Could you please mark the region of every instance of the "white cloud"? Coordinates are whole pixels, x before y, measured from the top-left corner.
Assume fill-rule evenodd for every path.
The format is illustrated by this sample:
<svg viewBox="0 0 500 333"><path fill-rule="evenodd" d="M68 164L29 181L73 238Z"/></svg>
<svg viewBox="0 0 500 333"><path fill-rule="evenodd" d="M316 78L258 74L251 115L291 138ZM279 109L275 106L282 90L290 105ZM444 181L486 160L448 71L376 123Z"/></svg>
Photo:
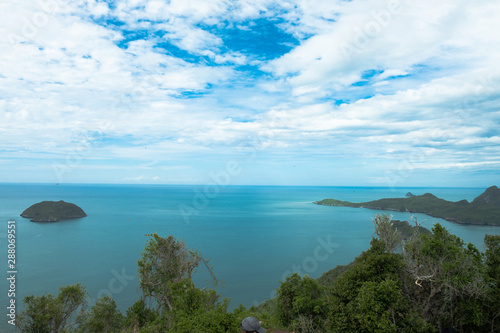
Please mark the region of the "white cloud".
<svg viewBox="0 0 500 333"><path fill-rule="evenodd" d="M499 11L491 1L488 6L471 9L462 1L449 1L437 3L428 1L413 2L403 0L399 1L372 1L364 2L354 1L345 3L340 9L339 19L306 41L289 53L274 61L265 68L281 76L286 76L298 95L310 93L318 95L341 91L351 84L359 81L364 70L380 69L390 71L380 76L379 80L385 79L391 73L411 73L415 65L437 66L437 70L447 74L448 68L461 69L469 69L471 57L476 59L473 63L487 67L493 65L488 59L499 52L498 37L491 36L492 27L500 25L486 11ZM393 91L399 88L394 86Z"/></svg>
<svg viewBox="0 0 500 333"><path fill-rule="evenodd" d="M141 176L133 177L126 177L122 179L125 181L130 181L139 182L145 179L146 177L143 175L139 175Z"/></svg>
<svg viewBox="0 0 500 333"><path fill-rule="evenodd" d="M161 1L128 0L117 2L116 9L98 1L53 2L52 6L41 8L36 1L0 3L0 24L4 38L0 40L0 116L1 150L11 158L49 158L66 156L90 146L93 151L84 158L91 160L103 159L164 161L170 158L182 163L191 156L225 156L253 148L264 154L287 154L301 159L304 155L339 156L355 159L399 160L415 151L426 158L418 165L423 169L431 166L481 168L498 162L490 156L499 156L500 80L498 61L500 54L499 22L494 14L500 9L497 1L486 1L476 4L449 0L438 3L427 1L295 1L247 0L238 2L220 1ZM248 21L264 17L274 19L280 28L298 38L300 44L276 60L265 61L243 48L234 51L227 44L226 27L250 26ZM124 31L138 29L135 40L112 23L113 18L124 22ZM155 181L156 175L144 174L142 178L123 176L124 180ZM168 42L180 50L159 47L160 42ZM245 65L256 66L265 74L253 69L237 67ZM195 179L187 174L178 175L178 179Z"/></svg>

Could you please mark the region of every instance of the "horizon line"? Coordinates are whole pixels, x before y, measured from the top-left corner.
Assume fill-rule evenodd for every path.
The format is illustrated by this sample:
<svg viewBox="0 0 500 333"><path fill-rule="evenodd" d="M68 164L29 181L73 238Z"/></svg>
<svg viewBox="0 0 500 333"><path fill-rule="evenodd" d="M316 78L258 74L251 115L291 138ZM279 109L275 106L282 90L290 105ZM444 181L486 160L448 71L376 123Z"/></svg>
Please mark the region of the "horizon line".
<svg viewBox="0 0 500 333"><path fill-rule="evenodd" d="M0 181L0 185L51 185L56 186L79 185L90 185L133 186L207 186L230 187L238 186L245 187L325 187L348 188L392 188L396 189L415 188L460 188L475 189L484 188L484 186L433 186L431 185L427 186L423 185L415 186L411 185L407 186L392 186L370 185L302 185L267 184L222 184L210 183L204 184L186 183L170 184L148 183L104 183L82 182L69 183L39 182L6 182ZM487 188L493 186L498 186L496 185L490 185L485 187Z"/></svg>

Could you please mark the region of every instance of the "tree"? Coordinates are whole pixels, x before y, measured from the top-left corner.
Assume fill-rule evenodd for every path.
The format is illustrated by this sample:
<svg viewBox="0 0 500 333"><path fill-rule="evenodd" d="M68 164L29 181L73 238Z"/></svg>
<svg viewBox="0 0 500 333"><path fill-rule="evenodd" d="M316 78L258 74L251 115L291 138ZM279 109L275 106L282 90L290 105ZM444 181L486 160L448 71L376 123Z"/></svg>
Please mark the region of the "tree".
<svg viewBox="0 0 500 333"><path fill-rule="evenodd" d="M414 307L424 319L441 329L446 328L453 328L460 331L469 331L484 324L485 316L483 305L488 293L488 289L482 255L473 244L466 244L458 237L450 233L438 223L433 227L431 235L419 235L406 244L404 251L406 277L404 279L405 293L412 301Z"/></svg>
<svg viewBox="0 0 500 333"><path fill-rule="evenodd" d="M485 235L484 241L486 249L484 257L489 288L489 293L488 298L484 305L487 307L487 318L485 326L485 331L496 332L500 332L500 310L498 306L500 303L500 235Z"/></svg>
<svg viewBox="0 0 500 333"><path fill-rule="evenodd" d="M433 332L432 328L416 313L412 310L409 302L402 290L400 274L404 267L401 254L387 253L386 243L379 239L373 238L371 242L371 247L355 259L354 264L343 273L335 280L328 297L329 314L327 325L329 332L394 332L398 331L413 332Z"/></svg>
<svg viewBox="0 0 500 333"><path fill-rule="evenodd" d="M151 237L147 243L141 257L138 261L138 272L141 289L146 297L151 298L156 302L156 309L158 313L166 307L170 311L174 311L173 302L173 289L179 286L179 283L186 279L191 280L192 273L202 262L210 269L207 261L203 259L197 251L189 250L182 241L176 239L172 236L164 238L155 233L147 236Z"/></svg>
<svg viewBox="0 0 500 333"><path fill-rule="evenodd" d="M168 332L177 333L208 332L238 332L239 327L239 323L233 314L227 312L227 308L229 304L229 299L225 299L221 302L214 303L210 306L206 303L198 303L198 306L193 306L188 309L176 309L174 317L166 328ZM192 290L196 293L204 292L205 291L195 288Z"/></svg>
<svg viewBox="0 0 500 333"><path fill-rule="evenodd" d="M39 296L35 296L31 295L24 298L25 309L18 318L17 325L21 332L46 333L54 333L63 332L69 329L74 323L70 321L73 316L76 316L76 310L84 308L86 293L84 286L78 284L60 287L58 296L54 297L51 294Z"/></svg>
<svg viewBox="0 0 500 333"><path fill-rule="evenodd" d="M146 326L154 321L157 317L157 313L151 309L147 308L144 299L140 299L133 304L127 311L126 322L126 327L137 329Z"/></svg>
<svg viewBox="0 0 500 333"><path fill-rule="evenodd" d="M299 274L294 273L283 282L281 282L280 287L277 291L277 314L282 324L286 326L298 329L302 328L302 333L306 330L311 331L322 327L326 315L323 311L326 304L326 300L324 290L317 280L311 278L307 275L301 278Z"/></svg>
<svg viewBox="0 0 500 333"><path fill-rule="evenodd" d="M393 228L392 220L392 216L385 214L377 214L373 221L375 228L375 232L380 240L384 242L386 251L392 254L396 248L402 241L402 235L398 230Z"/></svg>
<svg viewBox="0 0 500 333"><path fill-rule="evenodd" d="M78 328L78 332L85 333L103 332L103 333L119 331L122 327L124 322L124 317L121 312L117 309L115 301L110 296L105 296L98 299L95 305L94 304L88 314L82 314L79 319L80 323L81 323Z"/></svg>
<svg viewBox="0 0 500 333"><path fill-rule="evenodd" d="M500 235L485 235L484 243L486 248L485 255L485 262L488 276L498 285L496 286L500 285Z"/></svg>
<svg viewBox="0 0 500 333"><path fill-rule="evenodd" d="M192 274L200 264L204 264L213 278L214 284L218 283L208 263L197 251L189 250L182 241L176 239L172 236L165 238L159 236L155 233L151 235L138 262L138 272L140 285L145 297L149 298L156 311L155 319L148 311L138 307L136 310L149 318L148 321L153 320L145 325L141 331L150 332L162 331L167 332L183 332L202 331L204 327L213 327L214 330L204 329L210 331L223 331L223 327L231 327L227 312L228 300L218 301L219 296L214 289L198 289L192 281ZM207 313L220 318L221 322L214 321Z"/></svg>
<svg viewBox="0 0 500 333"><path fill-rule="evenodd" d="M350 304L350 309L359 326L359 331L370 332L378 332L382 333L397 332L401 330L402 315L408 316L408 308L407 301L403 295L398 281L388 278L378 283L366 281L368 282L363 283L356 297Z"/></svg>

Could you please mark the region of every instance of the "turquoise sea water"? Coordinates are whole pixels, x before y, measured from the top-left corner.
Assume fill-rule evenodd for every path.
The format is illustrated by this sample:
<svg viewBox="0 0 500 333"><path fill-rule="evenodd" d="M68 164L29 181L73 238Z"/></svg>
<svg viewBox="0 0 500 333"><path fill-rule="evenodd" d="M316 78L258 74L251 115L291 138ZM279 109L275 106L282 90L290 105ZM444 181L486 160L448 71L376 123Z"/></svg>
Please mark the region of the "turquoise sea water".
<svg viewBox="0 0 500 333"><path fill-rule="evenodd" d="M173 235L184 240L190 248L199 250L212 263L216 277L224 283L218 289L222 296L231 298L231 308L241 303L246 306L255 305L271 297L280 280L294 270L316 277L339 264L347 264L368 247L373 233L372 219L379 211L340 207L314 206L313 201L329 198L358 202L390 197L403 197L409 191L416 195L429 192L448 200L474 199L486 189L480 188L396 188L323 187L210 186L78 185L0 184L0 241L4 274L7 275L7 221L16 220L17 269L16 296L18 305L26 295L56 294L60 286L79 282L87 288L91 302L101 295L111 295L123 311L139 298L136 263L147 239L146 234L156 232L162 236ZM62 200L75 203L84 209L89 217L56 223L34 223L19 216L22 211L34 203L45 200ZM438 221L455 234L483 249L482 244L485 233L500 234L500 227L470 226L460 225L416 213L417 218L428 228ZM1 306L5 309L8 301L5 295L8 288L6 279L1 279ZM202 287L208 275L202 270L196 280ZM408 214L391 212L395 219L408 219ZM6 328L4 320L0 326Z"/></svg>

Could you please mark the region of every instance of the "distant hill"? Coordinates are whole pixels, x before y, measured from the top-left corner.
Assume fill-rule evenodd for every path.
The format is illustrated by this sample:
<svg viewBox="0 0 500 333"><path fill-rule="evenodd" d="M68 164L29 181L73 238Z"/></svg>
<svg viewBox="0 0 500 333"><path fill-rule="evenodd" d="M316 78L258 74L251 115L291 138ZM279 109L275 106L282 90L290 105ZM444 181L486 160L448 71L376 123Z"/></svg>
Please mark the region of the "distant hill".
<svg viewBox="0 0 500 333"><path fill-rule="evenodd" d="M314 203L319 205L353 207L357 207L381 210L386 210L417 213L423 213L434 217L441 218L457 223L483 225L500 225L500 190L496 185L488 188L485 192L476 198L470 203L466 200L453 202L438 198L432 194L428 193L421 195L415 195L404 198L391 198L359 203L355 203L333 199L325 199Z"/></svg>
<svg viewBox="0 0 500 333"><path fill-rule="evenodd" d="M35 204L31 206L20 215L25 218L30 218L32 222L56 222L64 220L77 218L86 217L87 215L81 208L76 205L72 203L68 203L61 200L62 201L45 201Z"/></svg>
<svg viewBox="0 0 500 333"><path fill-rule="evenodd" d="M482 206L487 205L496 207L500 207L500 190L495 186L491 186L493 187L488 188L485 192L476 198L472 201L471 205L476 206Z"/></svg>

